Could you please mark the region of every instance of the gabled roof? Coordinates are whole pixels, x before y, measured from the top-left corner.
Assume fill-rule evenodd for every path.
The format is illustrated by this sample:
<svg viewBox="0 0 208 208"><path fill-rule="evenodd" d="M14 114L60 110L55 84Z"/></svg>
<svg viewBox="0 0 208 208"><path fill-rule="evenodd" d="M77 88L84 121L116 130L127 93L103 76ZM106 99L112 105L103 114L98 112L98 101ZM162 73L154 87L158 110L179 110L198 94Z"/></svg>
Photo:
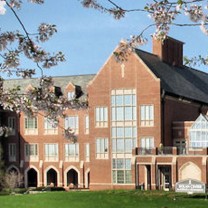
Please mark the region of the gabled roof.
<svg viewBox="0 0 208 208"><path fill-rule="evenodd" d="M191 130L197 130L201 129L200 130L204 129L207 130L208 126L208 116L203 114L200 114L196 120L195 120L190 129Z"/></svg>
<svg viewBox="0 0 208 208"><path fill-rule="evenodd" d="M161 80L161 88L167 93L175 96L180 97L199 102L208 104L208 74L204 72L190 68L185 66L181 67L177 67L169 65L161 61L158 56L149 53L141 50L136 49L135 52L155 75L155 76Z"/></svg>

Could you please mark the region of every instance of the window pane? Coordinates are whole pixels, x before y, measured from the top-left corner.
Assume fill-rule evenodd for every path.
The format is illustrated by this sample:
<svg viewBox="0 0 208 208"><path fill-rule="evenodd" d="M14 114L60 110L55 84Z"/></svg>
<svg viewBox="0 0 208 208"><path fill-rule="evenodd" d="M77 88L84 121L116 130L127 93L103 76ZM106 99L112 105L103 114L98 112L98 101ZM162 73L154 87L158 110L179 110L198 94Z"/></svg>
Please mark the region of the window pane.
<svg viewBox="0 0 208 208"><path fill-rule="evenodd" d="M117 139L117 152L124 152L124 139Z"/></svg>
<svg viewBox="0 0 208 208"><path fill-rule="evenodd" d="M132 105L132 95L125 95L124 98L124 104L125 106Z"/></svg>
<svg viewBox="0 0 208 208"><path fill-rule="evenodd" d="M116 113L117 119L115 120L119 121L123 121L124 120L124 116L123 107L117 107L116 109Z"/></svg>
<svg viewBox="0 0 208 208"><path fill-rule="evenodd" d="M125 120L132 120L133 117L132 112L133 114L132 110L132 107L125 107Z"/></svg>
<svg viewBox="0 0 208 208"><path fill-rule="evenodd" d="M122 170L118 170L117 173L117 183L124 183L124 171Z"/></svg>
<svg viewBox="0 0 208 208"><path fill-rule="evenodd" d="M124 169L124 159L117 159L117 169Z"/></svg>
<svg viewBox="0 0 208 208"><path fill-rule="evenodd" d="M117 95L116 98L116 106L123 106L123 96L121 95Z"/></svg>
<svg viewBox="0 0 208 208"><path fill-rule="evenodd" d="M132 137L132 127L126 127L125 130L125 138L129 138Z"/></svg>
<svg viewBox="0 0 208 208"><path fill-rule="evenodd" d="M123 138L124 136L124 128L120 127L118 127L117 130L117 138Z"/></svg>
<svg viewBox="0 0 208 208"><path fill-rule="evenodd" d="M115 96L113 94L111 97L111 105L114 106L115 106Z"/></svg>
<svg viewBox="0 0 208 208"><path fill-rule="evenodd" d="M131 169L131 159L126 159L125 161L125 165L126 169L132 170Z"/></svg>
<svg viewBox="0 0 208 208"><path fill-rule="evenodd" d="M116 139L112 139L112 151L115 152L116 152L116 142L117 140Z"/></svg>
<svg viewBox="0 0 208 208"><path fill-rule="evenodd" d="M132 151L132 139L126 139L125 142L125 152L127 153L131 153Z"/></svg>

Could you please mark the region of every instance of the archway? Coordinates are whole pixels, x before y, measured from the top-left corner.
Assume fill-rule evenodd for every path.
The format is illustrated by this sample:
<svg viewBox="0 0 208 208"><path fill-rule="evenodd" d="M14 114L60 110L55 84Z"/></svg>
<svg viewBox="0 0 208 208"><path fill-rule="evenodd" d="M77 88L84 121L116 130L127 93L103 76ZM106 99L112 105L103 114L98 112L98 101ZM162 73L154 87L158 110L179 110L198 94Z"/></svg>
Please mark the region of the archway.
<svg viewBox="0 0 208 208"><path fill-rule="evenodd" d="M48 170L47 173L47 185L49 185L54 184L52 185L57 186L57 172L52 168Z"/></svg>
<svg viewBox="0 0 208 208"><path fill-rule="evenodd" d="M195 164L191 162L188 162L184 164L179 170L179 180L184 180L189 178L199 180L197 181L201 181L201 169Z"/></svg>
<svg viewBox="0 0 208 208"><path fill-rule="evenodd" d="M18 174L20 174L19 170L16 166L12 165L10 166L9 166L6 172L9 173L14 172Z"/></svg>
<svg viewBox="0 0 208 208"><path fill-rule="evenodd" d="M70 169L67 173L67 185L73 184L74 186L78 187L78 174L76 170L72 169Z"/></svg>
<svg viewBox="0 0 208 208"><path fill-rule="evenodd" d="M37 171L35 169L31 168L27 173L27 183L28 187L37 187L37 177L38 179L37 175Z"/></svg>

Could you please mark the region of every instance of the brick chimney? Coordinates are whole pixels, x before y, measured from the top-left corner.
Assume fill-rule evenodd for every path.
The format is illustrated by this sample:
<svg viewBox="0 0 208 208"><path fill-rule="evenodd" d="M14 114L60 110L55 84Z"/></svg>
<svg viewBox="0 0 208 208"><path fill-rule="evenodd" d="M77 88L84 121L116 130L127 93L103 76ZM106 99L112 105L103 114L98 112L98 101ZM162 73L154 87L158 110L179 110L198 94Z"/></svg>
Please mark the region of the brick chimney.
<svg viewBox="0 0 208 208"><path fill-rule="evenodd" d="M157 55L162 61L174 66L178 66L179 67L183 65L183 45L184 43L178 40L174 39L170 37L167 37L163 42L154 38L153 39L153 54Z"/></svg>

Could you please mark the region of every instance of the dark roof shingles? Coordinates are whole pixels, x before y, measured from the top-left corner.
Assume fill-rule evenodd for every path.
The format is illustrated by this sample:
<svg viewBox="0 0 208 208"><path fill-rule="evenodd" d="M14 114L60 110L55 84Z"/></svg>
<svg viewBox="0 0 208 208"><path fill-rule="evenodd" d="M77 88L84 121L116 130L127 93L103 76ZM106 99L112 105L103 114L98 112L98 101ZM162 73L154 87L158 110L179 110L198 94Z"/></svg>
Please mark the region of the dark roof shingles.
<svg viewBox="0 0 208 208"><path fill-rule="evenodd" d="M177 96L193 100L204 103L208 103L208 74L204 72L190 68L185 66L181 67L177 67L171 66L163 62L155 55L145 52L141 50L136 50L136 54L139 56L155 75L157 77L161 80L161 87L168 93L173 94Z"/></svg>

